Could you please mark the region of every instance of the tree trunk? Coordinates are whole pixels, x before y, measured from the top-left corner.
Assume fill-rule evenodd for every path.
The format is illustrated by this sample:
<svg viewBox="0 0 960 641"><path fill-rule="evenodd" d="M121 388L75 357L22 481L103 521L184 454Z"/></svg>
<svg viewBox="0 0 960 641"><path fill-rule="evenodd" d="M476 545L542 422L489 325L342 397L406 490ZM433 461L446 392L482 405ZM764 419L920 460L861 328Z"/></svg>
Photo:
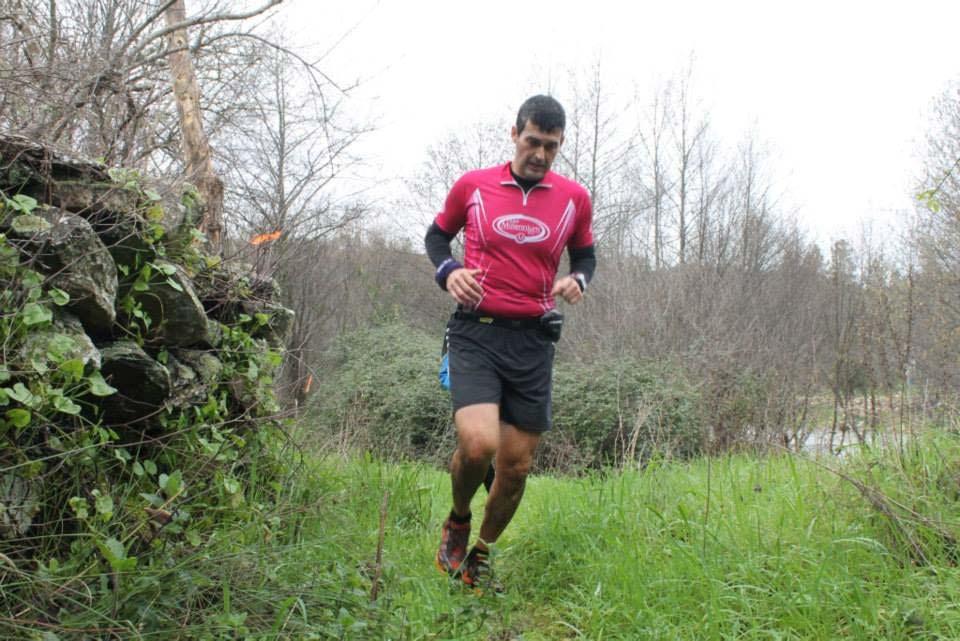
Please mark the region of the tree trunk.
<svg viewBox="0 0 960 641"><path fill-rule="evenodd" d="M199 100L199 87L188 47L187 28L174 30L168 37L169 61L174 95L181 123L183 152L187 179L195 184L206 206L200 229L206 234L213 253L220 254L222 249L223 182L215 173L212 161L212 151L203 128ZM185 0L175 0L167 10L165 16L167 25L171 26L186 21Z"/></svg>

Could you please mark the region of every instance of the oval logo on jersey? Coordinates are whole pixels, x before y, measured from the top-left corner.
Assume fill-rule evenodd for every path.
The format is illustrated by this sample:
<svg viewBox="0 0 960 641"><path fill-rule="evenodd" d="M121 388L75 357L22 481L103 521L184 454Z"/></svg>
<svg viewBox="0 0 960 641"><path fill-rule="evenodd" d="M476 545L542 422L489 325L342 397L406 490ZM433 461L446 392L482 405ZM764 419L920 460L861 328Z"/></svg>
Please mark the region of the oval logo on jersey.
<svg viewBox="0 0 960 641"><path fill-rule="evenodd" d="M511 239L520 244L539 242L548 239L550 231L546 224L535 218L521 214L510 214L496 218L493 223L494 230L500 235Z"/></svg>

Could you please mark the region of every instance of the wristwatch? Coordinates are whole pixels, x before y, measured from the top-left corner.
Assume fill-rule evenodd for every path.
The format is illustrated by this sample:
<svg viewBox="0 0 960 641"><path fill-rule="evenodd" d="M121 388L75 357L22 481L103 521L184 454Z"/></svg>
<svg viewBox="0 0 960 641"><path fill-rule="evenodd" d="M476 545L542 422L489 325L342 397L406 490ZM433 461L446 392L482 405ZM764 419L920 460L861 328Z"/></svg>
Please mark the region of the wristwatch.
<svg viewBox="0 0 960 641"><path fill-rule="evenodd" d="M582 294L585 291L587 284L585 276L579 272L575 272L570 275L577 283Z"/></svg>

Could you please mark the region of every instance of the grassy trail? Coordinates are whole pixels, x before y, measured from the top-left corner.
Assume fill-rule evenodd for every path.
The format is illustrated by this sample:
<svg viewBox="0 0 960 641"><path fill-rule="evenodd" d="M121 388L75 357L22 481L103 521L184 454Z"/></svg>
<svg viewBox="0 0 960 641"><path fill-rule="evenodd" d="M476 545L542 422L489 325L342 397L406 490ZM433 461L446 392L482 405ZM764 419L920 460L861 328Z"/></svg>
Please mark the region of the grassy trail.
<svg viewBox="0 0 960 641"><path fill-rule="evenodd" d="M928 565L910 563L890 522L871 507L854 487L807 460L786 456L761 458L734 456L686 463L653 464L644 469L582 478L532 477L518 515L496 547L495 567L508 593L478 597L442 576L432 564L441 522L449 508L448 478L442 472L415 465L390 465L371 461L314 461L305 482L292 486L288 504L301 506L257 561L279 591L296 588L287 608L275 611L270 638L555 640L560 639L960 639L960 571L932 552ZM875 476L953 529L958 522L956 505L933 492L951 461L940 448L918 453L913 463L923 480L915 486L877 460L862 469ZM376 603L369 602L383 493L388 493L381 583ZM480 515L485 495L481 489L473 512Z"/></svg>

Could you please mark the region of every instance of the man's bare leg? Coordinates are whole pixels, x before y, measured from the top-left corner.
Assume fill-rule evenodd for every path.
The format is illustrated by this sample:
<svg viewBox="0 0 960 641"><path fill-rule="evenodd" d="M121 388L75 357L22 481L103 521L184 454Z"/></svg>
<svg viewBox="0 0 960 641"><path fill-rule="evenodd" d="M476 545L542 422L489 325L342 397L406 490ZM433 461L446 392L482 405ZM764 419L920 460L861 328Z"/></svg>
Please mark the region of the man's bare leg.
<svg viewBox="0 0 960 641"><path fill-rule="evenodd" d="M496 476L487 499L484 517L480 530L480 540L477 546L483 549L497 540L512 519L524 493L526 479L533 461L533 456L541 437L539 433L523 431L510 424L501 422L499 432L499 444L496 450Z"/></svg>
<svg viewBox="0 0 960 641"><path fill-rule="evenodd" d="M470 502L486 475L491 461L496 453L500 442L501 435L498 404L486 403L467 406L457 410L454 417L458 436L458 446L453 456L450 466L453 496L453 509L455 514L462 517L470 513Z"/></svg>
<svg viewBox="0 0 960 641"><path fill-rule="evenodd" d="M499 593L503 589L490 572L489 545L495 542L512 519L523 495L526 481L540 437L538 433L526 432L499 420L499 407L495 404L476 404L459 409L455 415L458 437L458 446L451 463L451 474L454 504L453 515L445 522L444 533L437 559L438 566L450 574L458 573L463 582L475 589L483 590L489 588ZM480 535L473 547L464 557L460 557L469 540L469 522L463 517L468 517L472 498L487 474L491 460L495 455L497 472L487 497Z"/></svg>

